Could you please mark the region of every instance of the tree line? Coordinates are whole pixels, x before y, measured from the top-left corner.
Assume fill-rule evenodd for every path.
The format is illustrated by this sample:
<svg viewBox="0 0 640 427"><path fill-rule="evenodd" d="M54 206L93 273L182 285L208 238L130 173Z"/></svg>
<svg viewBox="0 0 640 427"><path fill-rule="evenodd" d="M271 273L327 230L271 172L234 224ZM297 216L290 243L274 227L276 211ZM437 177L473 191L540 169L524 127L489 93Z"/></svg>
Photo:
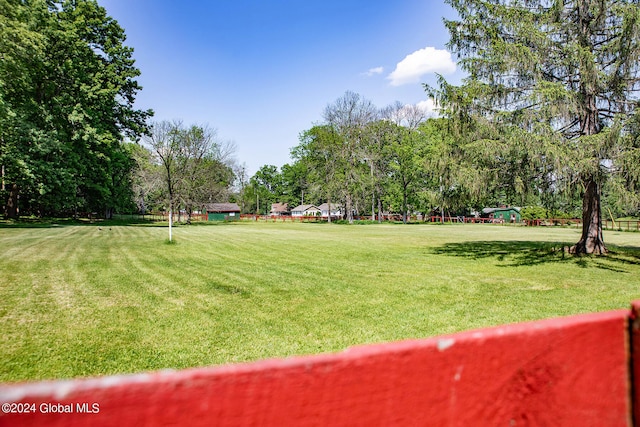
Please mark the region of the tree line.
<svg viewBox="0 0 640 427"><path fill-rule="evenodd" d="M347 92L325 108L324 121L299 134L299 144L291 149L292 162L282 166L264 165L244 186L242 199L245 212L269 213L272 203L287 203L290 208L302 204L318 205L326 202L339 205L346 221L352 221L354 216L366 216L378 221L390 214L400 214L405 223L412 214L456 216L478 214L484 207L519 206L549 218L569 217L580 218L582 214L582 193L574 175L563 176L554 168L556 160L550 158L535 158L530 150L538 150L536 134L523 132L518 128L476 123L477 129L486 139L476 139L461 131L455 118L434 117L416 105L395 104L380 109L357 93ZM620 186L621 172L609 167L610 178L604 185L603 204L608 214L617 217L639 215L640 203L631 193L633 187Z"/></svg>
<svg viewBox="0 0 640 427"><path fill-rule="evenodd" d="M570 249L575 253L606 253L602 231L603 211L637 215L640 198L640 10L637 0L575 0L569 1L547 0L445 0L458 14L459 19L443 21L451 34L448 48L458 56L459 64L467 74L461 85L452 85L440 76L437 86L424 86L429 96L436 100L442 119L428 120L416 129L409 125L400 126L391 114L379 120L368 102L348 93L325 111L323 123L302 134L300 145L293 150L294 168L307 169L307 190L322 192L322 200L338 199L349 217L363 207L366 200L383 201L406 214L410 204L421 209L436 205L443 209L459 206L475 207L496 202L539 205L566 210L579 209L583 226L580 240Z"/></svg>
<svg viewBox="0 0 640 427"><path fill-rule="evenodd" d="M552 216L580 215L580 200L577 193L550 183L548 175L525 166L521 154L517 149L504 150L498 158L489 153L480 153L472 142L458 134L454 121L449 118L437 117L416 105L394 104L380 109L357 93L348 92L325 108L322 122L300 133L298 145L291 149L292 162L281 166L265 165L245 184L242 198L245 212L268 214L272 203L287 203L291 208L300 204L320 204L326 202L341 206L345 221L353 221L354 216L365 216L380 221L388 214L400 215L406 223L412 214L435 215L470 215L488 206L541 206ZM634 211L635 206L615 207L617 213Z"/></svg>
<svg viewBox="0 0 640 427"><path fill-rule="evenodd" d="M377 219L384 213L401 213L405 221L412 212L464 213L494 205L544 206L548 211L582 215L582 236L572 250L577 253L606 253L602 233L602 214L637 215L640 199L640 9L634 0L508 0L444 0L457 11L458 19L444 21L451 35L448 46L467 75L460 85L452 85L439 75L436 86L425 86L426 94L438 104L439 117L429 117L419 107L396 104L380 109L357 93L347 92L324 110L321 122L300 133L299 144L291 150L292 162L279 168L266 164L251 178L233 159L233 145L219 141L213 128L176 122L150 122L153 112L133 108L139 87L131 48L125 46L124 30L93 0L0 0L0 193L5 217L73 215L96 211L108 218L113 212L175 209L188 215L211 201L237 201L245 212L268 212L271 202L340 204L346 220L366 213Z"/></svg>
<svg viewBox="0 0 640 427"><path fill-rule="evenodd" d="M419 210L425 212L441 206L454 211L467 207L464 201L439 191L442 184L443 165L436 152L449 146L451 142L447 133L447 120L431 118L426 110L415 105L394 104L380 109L359 94L349 91L324 109L323 122L301 133L299 138L300 144L290 150L293 163L284 165L279 172L273 165L264 166L250 180L245 191L247 206L253 206L262 199L264 213L272 202L286 202L292 207L298 204L320 204L325 202L340 206L346 220L353 221L354 215L369 215L380 220L384 214L401 213L405 222L410 213Z"/></svg>

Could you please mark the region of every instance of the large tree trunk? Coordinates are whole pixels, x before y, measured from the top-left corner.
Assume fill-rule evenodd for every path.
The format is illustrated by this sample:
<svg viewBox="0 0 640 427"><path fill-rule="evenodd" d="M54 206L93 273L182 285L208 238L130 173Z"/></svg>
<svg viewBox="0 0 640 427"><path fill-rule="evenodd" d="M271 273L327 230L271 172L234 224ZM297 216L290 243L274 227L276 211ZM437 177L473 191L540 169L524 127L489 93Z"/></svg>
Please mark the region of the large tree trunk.
<svg viewBox="0 0 640 427"><path fill-rule="evenodd" d="M596 180L592 178L587 181L585 192L583 196L582 231L582 236L578 243L571 248L571 252L577 254L605 254L607 250L604 243L602 231L602 223L600 195L600 188Z"/></svg>
<svg viewBox="0 0 640 427"><path fill-rule="evenodd" d="M10 219L17 219L19 216L19 208L18 203L19 199L18 186L14 184L10 186L9 196L6 203L5 210L5 216Z"/></svg>
<svg viewBox="0 0 640 427"><path fill-rule="evenodd" d="M375 221L376 220L375 207L375 190L372 196L371 214L371 221Z"/></svg>
<svg viewBox="0 0 640 427"><path fill-rule="evenodd" d="M351 194L348 193L346 196L346 204L345 202L346 208L346 216L347 220L351 225L353 222L353 214L352 203Z"/></svg>
<svg viewBox="0 0 640 427"><path fill-rule="evenodd" d="M408 220L408 202L407 187L405 184L403 187L403 197L402 208L403 214L402 221L403 219L403 224L407 224Z"/></svg>

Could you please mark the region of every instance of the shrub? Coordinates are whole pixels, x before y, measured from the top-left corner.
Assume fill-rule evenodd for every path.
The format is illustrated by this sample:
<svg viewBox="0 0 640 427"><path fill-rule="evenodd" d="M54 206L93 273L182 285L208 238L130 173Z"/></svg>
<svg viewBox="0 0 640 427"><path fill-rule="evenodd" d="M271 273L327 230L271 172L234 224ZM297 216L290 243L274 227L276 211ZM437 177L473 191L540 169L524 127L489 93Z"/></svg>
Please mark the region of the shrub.
<svg viewBox="0 0 640 427"><path fill-rule="evenodd" d="M525 207L521 209L521 217L523 220L527 220L544 219L548 218L548 212L545 208L538 206L528 206L530 207Z"/></svg>

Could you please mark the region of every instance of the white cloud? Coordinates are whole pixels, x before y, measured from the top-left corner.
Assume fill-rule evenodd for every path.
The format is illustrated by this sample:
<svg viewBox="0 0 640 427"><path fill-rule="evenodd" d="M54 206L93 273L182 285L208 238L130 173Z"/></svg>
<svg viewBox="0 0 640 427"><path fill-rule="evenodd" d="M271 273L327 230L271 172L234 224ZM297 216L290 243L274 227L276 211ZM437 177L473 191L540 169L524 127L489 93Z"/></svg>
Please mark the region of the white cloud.
<svg viewBox="0 0 640 427"><path fill-rule="evenodd" d="M417 107L422 110L429 116L437 116L438 114L438 110L439 110L434 100L430 98L424 101L422 101L416 104Z"/></svg>
<svg viewBox="0 0 640 427"><path fill-rule="evenodd" d="M410 54L397 64L395 70L386 78L390 80L392 86L398 86L413 83L418 83L423 75L430 73L436 73L449 74L455 72L456 65L448 51L437 49L433 47L426 47Z"/></svg>
<svg viewBox="0 0 640 427"><path fill-rule="evenodd" d="M380 67L377 67L369 69L367 72L363 73L362 74L369 77L374 75L383 73L384 71L384 69L381 65Z"/></svg>

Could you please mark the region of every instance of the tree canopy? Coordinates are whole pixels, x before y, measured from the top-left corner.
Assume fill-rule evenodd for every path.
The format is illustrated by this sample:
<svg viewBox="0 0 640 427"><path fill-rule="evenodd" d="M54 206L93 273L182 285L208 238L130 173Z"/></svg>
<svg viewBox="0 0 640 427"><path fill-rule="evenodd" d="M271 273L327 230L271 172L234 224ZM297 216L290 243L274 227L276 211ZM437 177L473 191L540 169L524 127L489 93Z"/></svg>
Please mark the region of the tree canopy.
<svg viewBox="0 0 640 427"><path fill-rule="evenodd" d="M233 155L236 148L231 144L222 142L218 139L216 130L203 125L186 126L180 121L163 121L150 124L150 133L143 138L145 148L150 151L138 156L138 173L139 183L149 186L140 190L149 197L145 204L154 204L172 212L177 208L179 213L185 211L189 223L194 210L203 211L206 204L228 199L228 192L235 178L233 170Z"/></svg>
<svg viewBox="0 0 640 427"><path fill-rule="evenodd" d="M131 48L125 46L125 32L94 0L34 1L0 0L0 127L0 164L2 168L2 190L1 197L5 215L13 218L21 214L50 215L74 215L81 211L98 211L107 214L131 201L131 185L126 178L134 164L123 145L124 137L136 138L145 132L147 119L153 112L134 109L135 96L141 88L135 79L141 73L134 65Z"/></svg>
<svg viewBox="0 0 640 427"><path fill-rule="evenodd" d="M306 179L296 181L302 184L306 195L304 199L316 203L328 203L340 205L346 219L351 221L353 214L371 214L372 220L393 212L401 212L404 222L408 220L409 214L416 211L425 212L439 206L435 200L430 200L425 194L432 188L433 175L429 173L429 161L434 159L443 152L435 142L443 139L442 132L448 131L435 119L428 119L428 113L419 107L397 103L383 108L375 107L371 102L352 92L347 93L325 109L325 121L301 133L300 144L291 150L295 169L306 171ZM426 158L427 153L432 155L431 159ZM468 199L459 203L464 206Z"/></svg>
<svg viewBox="0 0 640 427"><path fill-rule="evenodd" d="M637 213L640 203L640 12L638 0L445 0L458 12L458 19L444 20L451 36L449 46L468 75L458 87L440 77L438 86L425 88L437 102L443 117L431 118L419 107L397 103L380 109L360 94L348 91L324 109L321 122L300 133L299 144L290 151L293 162L280 168L266 164L251 178L233 160L234 145L219 141L215 130L203 125L184 126L181 122L148 123L153 111L134 108L135 97L141 89L131 47L125 46L125 32L95 0L0 0L0 198L5 216L32 215L77 215L96 211L108 218L115 211L174 209L189 215L209 202L238 199L244 211L268 212L272 202L340 205L347 221L364 214L379 219L387 213L401 213L405 223L414 212L467 212L491 205L542 205L549 211L582 209L582 237L572 249L578 253L606 253L602 232L602 209Z"/></svg>
<svg viewBox="0 0 640 427"><path fill-rule="evenodd" d="M638 112L638 92L640 88L640 8L637 1L549 0L447 0L461 18L444 21L451 35L449 47L459 55L461 67L470 75L458 88L441 79L439 88L428 88L447 114L462 130L459 137L467 138L469 150L475 150L475 158L470 156L480 169L483 163L518 159L516 167L527 174L520 177L522 188L530 182L536 185L529 190L543 191L562 187L572 192L577 187L583 198L583 227L581 240L572 248L577 253L602 253L606 251L602 235L601 192L608 180L614 180L620 189L630 187L638 177L629 160L637 157L638 142L633 130Z"/></svg>

